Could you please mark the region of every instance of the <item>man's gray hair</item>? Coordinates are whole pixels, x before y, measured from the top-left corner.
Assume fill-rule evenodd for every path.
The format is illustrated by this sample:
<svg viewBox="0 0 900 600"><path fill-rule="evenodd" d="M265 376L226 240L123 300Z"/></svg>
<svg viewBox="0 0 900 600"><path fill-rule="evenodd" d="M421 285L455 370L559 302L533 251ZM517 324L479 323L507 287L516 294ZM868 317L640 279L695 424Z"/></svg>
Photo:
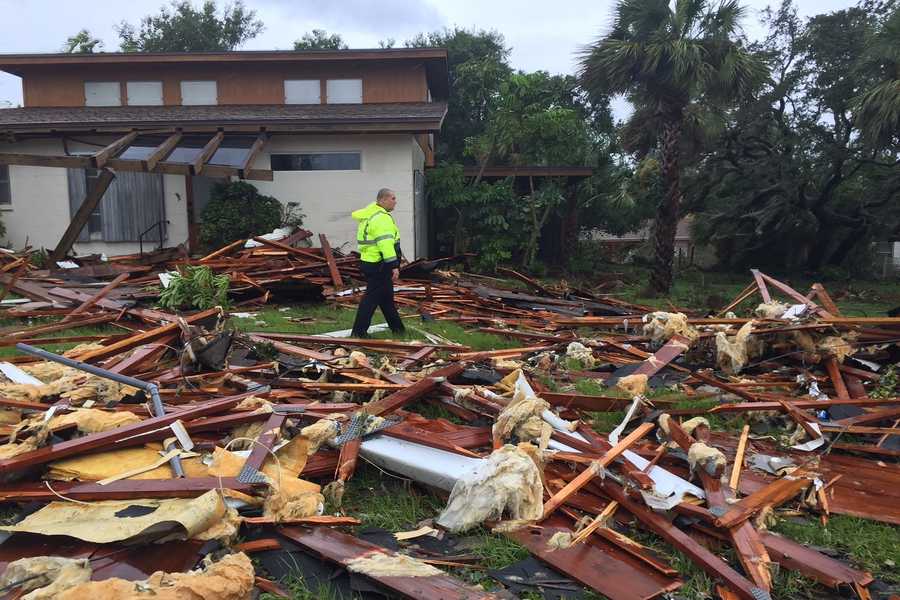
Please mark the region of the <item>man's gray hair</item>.
<svg viewBox="0 0 900 600"><path fill-rule="evenodd" d="M385 197L389 195L396 195L394 191L392 189L388 188L381 188L378 192L376 198L376 200L380 200Z"/></svg>

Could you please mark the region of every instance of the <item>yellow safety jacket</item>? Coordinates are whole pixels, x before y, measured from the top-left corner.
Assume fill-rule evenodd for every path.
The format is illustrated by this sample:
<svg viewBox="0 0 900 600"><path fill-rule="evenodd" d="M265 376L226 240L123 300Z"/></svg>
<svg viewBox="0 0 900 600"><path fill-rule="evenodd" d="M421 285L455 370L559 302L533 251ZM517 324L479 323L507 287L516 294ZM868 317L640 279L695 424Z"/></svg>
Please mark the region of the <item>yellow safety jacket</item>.
<svg viewBox="0 0 900 600"><path fill-rule="evenodd" d="M398 249L400 240L399 231L391 215L384 208L374 202L364 207L352 212L352 217L358 221L357 241L361 260L368 263L378 263L383 261L388 267L395 268L399 265Z"/></svg>

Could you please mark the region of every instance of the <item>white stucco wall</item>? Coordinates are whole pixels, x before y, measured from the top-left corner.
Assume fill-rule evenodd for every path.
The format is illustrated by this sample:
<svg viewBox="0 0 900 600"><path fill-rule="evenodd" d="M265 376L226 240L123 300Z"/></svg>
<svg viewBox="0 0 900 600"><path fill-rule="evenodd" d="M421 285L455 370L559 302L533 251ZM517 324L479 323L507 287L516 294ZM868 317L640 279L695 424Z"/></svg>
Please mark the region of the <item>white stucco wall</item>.
<svg viewBox="0 0 900 600"><path fill-rule="evenodd" d="M273 182L251 181L263 194L274 196L282 202L299 202L305 215L304 227L316 233L325 233L334 248L355 249L356 225L350 213L374 200L379 188L388 187L396 191L398 203L393 215L400 230L404 255L411 258L414 254L413 170L423 168L424 156L412 136L407 134L384 135L274 136L253 167L261 169L270 169L270 154L348 151L362 152L360 171L276 171ZM11 206L0 208L0 215L7 229L5 242L14 248L21 248L27 243L34 247L54 248L70 221L67 176L65 168L10 166ZM166 245L173 246L186 242L188 235L185 186L185 176L164 174L165 211L169 221ZM13 144L0 144L0 152L44 154L63 154L63 147L60 141L26 141ZM75 254L105 253L111 255L136 253L139 244L130 242L113 243L94 241L74 245ZM96 151L96 147L69 143L69 152ZM106 142L101 137L87 141Z"/></svg>
<svg viewBox="0 0 900 600"><path fill-rule="evenodd" d="M254 168L269 169L271 154L361 151L361 171L280 171L275 173L273 182L256 181L252 182L264 194L274 196L282 202L299 202L305 215L304 227L316 234L325 233L332 246L347 251L356 249L356 223L350 215L352 211L374 201L378 190L384 186L396 191L397 205L393 214L401 235L401 245L405 256L412 257L414 252L413 200L413 178L410 143L416 145L410 134L390 135L274 136L263 154L256 161Z"/></svg>

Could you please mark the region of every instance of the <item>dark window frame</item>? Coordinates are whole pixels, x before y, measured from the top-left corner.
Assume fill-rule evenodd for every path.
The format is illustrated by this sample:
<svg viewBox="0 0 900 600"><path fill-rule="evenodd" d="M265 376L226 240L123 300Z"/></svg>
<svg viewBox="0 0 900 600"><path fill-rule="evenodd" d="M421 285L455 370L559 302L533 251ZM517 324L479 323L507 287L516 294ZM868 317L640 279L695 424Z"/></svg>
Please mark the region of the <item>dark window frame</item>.
<svg viewBox="0 0 900 600"><path fill-rule="evenodd" d="M11 189L11 179L8 165L0 165L0 206L8 206L12 204Z"/></svg>
<svg viewBox="0 0 900 600"><path fill-rule="evenodd" d="M333 171L362 171L362 151L336 151L333 152L274 153L270 155L271 171L289 171L310 172ZM340 163L345 159L350 159L349 163ZM333 162L328 163L329 159Z"/></svg>

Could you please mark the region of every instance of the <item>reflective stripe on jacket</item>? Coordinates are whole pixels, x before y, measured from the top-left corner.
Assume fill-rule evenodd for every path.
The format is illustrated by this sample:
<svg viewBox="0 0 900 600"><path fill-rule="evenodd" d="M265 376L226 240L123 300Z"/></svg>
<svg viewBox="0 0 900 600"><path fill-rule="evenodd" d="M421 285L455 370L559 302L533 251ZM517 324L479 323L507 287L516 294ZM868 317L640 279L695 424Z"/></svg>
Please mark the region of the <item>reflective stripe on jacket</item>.
<svg viewBox="0 0 900 600"><path fill-rule="evenodd" d="M396 248L400 241L399 231L391 215L383 208L374 202L365 207L353 212L352 217L358 221L357 242L361 260L370 263L378 263L384 261L386 265L393 266L399 263Z"/></svg>

